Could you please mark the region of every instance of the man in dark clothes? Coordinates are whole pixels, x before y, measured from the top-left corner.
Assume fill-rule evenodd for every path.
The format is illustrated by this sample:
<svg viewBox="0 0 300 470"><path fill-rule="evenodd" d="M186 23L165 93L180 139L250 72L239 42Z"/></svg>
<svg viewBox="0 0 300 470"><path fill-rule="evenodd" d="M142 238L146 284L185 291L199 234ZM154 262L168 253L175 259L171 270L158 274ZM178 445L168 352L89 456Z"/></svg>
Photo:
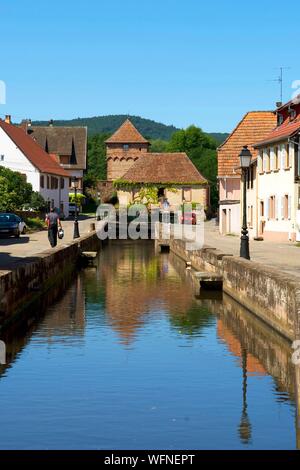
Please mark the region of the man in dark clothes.
<svg viewBox="0 0 300 470"><path fill-rule="evenodd" d="M48 237L51 247L55 247L57 244L58 226L62 227L61 226L61 223L58 215L54 210L52 207L46 217L46 221L48 228Z"/></svg>

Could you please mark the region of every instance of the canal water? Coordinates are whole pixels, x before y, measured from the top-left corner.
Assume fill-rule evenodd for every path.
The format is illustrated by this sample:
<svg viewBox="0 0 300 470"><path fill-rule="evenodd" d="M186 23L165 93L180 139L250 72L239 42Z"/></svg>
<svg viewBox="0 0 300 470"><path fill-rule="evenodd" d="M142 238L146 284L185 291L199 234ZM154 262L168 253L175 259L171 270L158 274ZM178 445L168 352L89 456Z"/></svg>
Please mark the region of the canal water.
<svg viewBox="0 0 300 470"><path fill-rule="evenodd" d="M288 343L225 295L221 299L197 288L191 271L187 271L182 261L171 254L156 254L152 242L113 242L100 253L97 266L81 271L59 301L43 312L38 320L26 325L26 331L7 332L5 339L7 346L7 364L0 366L0 449L296 449L300 431L297 427L297 403L299 399L299 386L291 359L292 351Z"/></svg>

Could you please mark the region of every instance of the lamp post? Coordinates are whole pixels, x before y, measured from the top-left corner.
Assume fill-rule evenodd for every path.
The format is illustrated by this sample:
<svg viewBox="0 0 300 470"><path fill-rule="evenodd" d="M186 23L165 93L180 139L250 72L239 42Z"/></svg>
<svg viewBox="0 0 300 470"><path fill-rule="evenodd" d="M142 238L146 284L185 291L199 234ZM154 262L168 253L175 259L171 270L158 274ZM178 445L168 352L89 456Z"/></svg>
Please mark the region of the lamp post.
<svg viewBox="0 0 300 470"><path fill-rule="evenodd" d="M240 248L240 257L250 260L249 247L249 240L247 222L247 215L246 211L247 207L246 195L247 187L247 176L249 169L252 157L251 153L247 146L244 146L239 156L240 158L240 165L242 170L243 192L243 217L242 232Z"/></svg>
<svg viewBox="0 0 300 470"><path fill-rule="evenodd" d="M72 178L72 182L71 185L74 190L75 194L75 211L74 226L74 230L73 239L79 238L80 237L79 230L78 218L77 201L77 191L79 184L78 180L75 176Z"/></svg>

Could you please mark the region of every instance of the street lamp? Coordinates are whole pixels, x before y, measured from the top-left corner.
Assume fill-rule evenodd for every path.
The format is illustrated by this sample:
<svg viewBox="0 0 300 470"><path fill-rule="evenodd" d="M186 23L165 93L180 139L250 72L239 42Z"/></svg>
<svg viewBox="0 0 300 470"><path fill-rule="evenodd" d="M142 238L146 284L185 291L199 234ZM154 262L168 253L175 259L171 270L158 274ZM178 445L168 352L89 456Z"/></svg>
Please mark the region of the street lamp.
<svg viewBox="0 0 300 470"><path fill-rule="evenodd" d="M74 176L73 178L72 176L71 186L75 193L75 211L74 226L74 230L73 239L79 238L80 237L79 230L78 218L77 201L77 190L79 186L79 182L77 178Z"/></svg>
<svg viewBox="0 0 300 470"><path fill-rule="evenodd" d="M240 160L240 166L242 170L243 192L243 220L241 241L240 250L240 257L250 260L249 247L249 240L247 224L247 215L246 211L247 207L246 204L247 176L249 169L252 157L251 153L247 146L244 146L239 156Z"/></svg>

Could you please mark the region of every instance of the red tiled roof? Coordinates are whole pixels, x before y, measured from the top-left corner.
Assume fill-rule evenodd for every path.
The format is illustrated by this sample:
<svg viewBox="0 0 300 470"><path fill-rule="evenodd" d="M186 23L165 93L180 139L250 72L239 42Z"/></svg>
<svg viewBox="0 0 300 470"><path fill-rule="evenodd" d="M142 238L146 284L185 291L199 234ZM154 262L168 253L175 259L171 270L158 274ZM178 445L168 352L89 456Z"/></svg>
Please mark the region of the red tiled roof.
<svg viewBox="0 0 300 470"><path fill-rule="evenodd" d="M207 180L203 177L185 153L147 153L142 155L141 155L137 162L126 172L122 178L122 180L140 183L168 183L191 184L206 184Z"/></svg>
<svg viewBox="0 0 300 470"><path fill-rule="evenodd" d="M258 141L254 146L256 149L264 145L273 143L281 141L286 139L300 132L300 115L298 118L292 121L287 120L281 125L277 127L265 137L263 141Z"/></svg>
<svg viewBox="0 0 300 470"><path fill-rule="evenodd" d="M106 143L121 143L125 144L136 143L149 143L138 131L128 118L121 126L110 138L106 140Z"/></svg>
<svg viewBox="0 0 300 470"><path fill-rule="evenodd" d="M252 145L260 140L261 140L276 126L277 120L276 115L271 111L253 111L246 114L226 140L218 149L218 176L235 176L235 169L240 166L239 155L244 145L247 145L255 158L257 152Z"/></svg>
<svg viewBox="0 0 300 470"><path fill-rule="evenodd" d="M0 126L15 144L22 152L27 158L40 172L52 174L62 176L70 176L59 164L54 156L50 155L41 148L39 144L34 141L30 136L28 136L24 130L11 124L9 124L1 120L0 121Z"/></svg>

